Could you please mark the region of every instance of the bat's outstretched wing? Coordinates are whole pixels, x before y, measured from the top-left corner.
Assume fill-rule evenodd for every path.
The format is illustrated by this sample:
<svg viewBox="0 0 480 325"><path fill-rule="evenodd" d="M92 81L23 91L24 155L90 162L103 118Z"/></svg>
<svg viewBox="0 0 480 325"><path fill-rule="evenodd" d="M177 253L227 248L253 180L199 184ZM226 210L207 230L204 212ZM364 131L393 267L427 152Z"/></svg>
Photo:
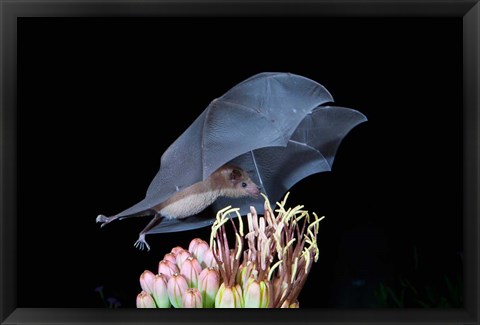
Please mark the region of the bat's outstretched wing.
<svg viewBox="0 0 480 325"><path fill-rule="evenodd" d="M129 215L149 209L163 201L176 192L205 179L218 168L237 157L256 149L274 146L286 146L293 133L304 118L319 105L333 101L332 96L323 86L308 78L290 73L260 73L240 83L212 102L183 134L165 151L161 158L160 169L148 188L145 199L115 216L116 218Z"/></svg>
<svg viewBox="0 0 480 325"><path fill-rule="evenodd" d="M231 162L241 167L251 175L253 181L262 187L262 191L267 195L272 205L279 201L292 186L309 175L331 170L335 155L342 140L354 127L367 120L363 114L353 109L331 106L320 106L307 115L293 133L286 147L270 147L257 149L236 157ZM181 220L171 220L162 223L148 233L157 233L187 230L209 226L213 223L214 213L211 218L200 217L196 216ZM226 198L220 198L213 204L213 208L217 211L227 206L238 207L243 216L250 211L250 206L254 206L259 212L263 211L263 199L255 199L247 197L238 199Z"/></svg>

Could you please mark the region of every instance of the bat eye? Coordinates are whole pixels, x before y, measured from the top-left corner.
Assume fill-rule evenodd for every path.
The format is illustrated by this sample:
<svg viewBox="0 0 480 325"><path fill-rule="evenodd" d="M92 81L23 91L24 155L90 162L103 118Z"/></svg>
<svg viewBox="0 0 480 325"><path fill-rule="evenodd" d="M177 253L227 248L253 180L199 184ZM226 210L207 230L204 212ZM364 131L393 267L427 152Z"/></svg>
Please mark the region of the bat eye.
<svg viewBox="0 0 480 325"><path fill-rule="evenodd" d="M241 185L243 188L247 187L247 184L244 182L243 181Z"/></svg>

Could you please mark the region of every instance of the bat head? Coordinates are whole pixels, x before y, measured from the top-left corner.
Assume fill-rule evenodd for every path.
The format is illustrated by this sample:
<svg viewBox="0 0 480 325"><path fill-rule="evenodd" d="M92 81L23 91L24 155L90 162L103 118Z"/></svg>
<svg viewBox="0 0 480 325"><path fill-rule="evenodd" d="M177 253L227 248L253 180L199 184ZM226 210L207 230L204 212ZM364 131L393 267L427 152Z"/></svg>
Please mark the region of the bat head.
<svg viewBox="0 0 480 325"><path fill-rule="evenodd" d="M235 166L229 166L227 170L228 176L228 181L230 189L228 192L227 196L234 197L240 197L249 196L257 198L260 194L260 189L251 179L247 172L240 168Z"/></svg>

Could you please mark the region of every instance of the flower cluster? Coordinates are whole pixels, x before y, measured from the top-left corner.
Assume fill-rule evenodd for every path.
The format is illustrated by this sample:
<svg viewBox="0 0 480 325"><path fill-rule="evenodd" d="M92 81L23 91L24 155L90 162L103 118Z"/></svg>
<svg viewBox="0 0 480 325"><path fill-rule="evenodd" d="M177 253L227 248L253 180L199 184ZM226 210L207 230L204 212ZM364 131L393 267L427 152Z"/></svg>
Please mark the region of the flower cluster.
<svg viewBox="0 0 480 325"><path fill-rule="evenodd" d="M201 239L197 238L190 242L188 250L179 246L175 247L168 253L164 257L159 263L158 268L158 275L146 269L140 276L140 283L142 291L137 297L137 308L168 308L172 306L176 308L210 308L214 306L215 297L220 285L220 277L212 251L209 247L208 243Z"/></svg>
<svg viewBox="0 0 480 325"><path fill-rule="evenodd" d="M226 208L219 211L213 224L209 244L202 239L196 238L191 241L188 250L181 247L174 247L159 263L158 274L145 270L140 277L142 291L137 297L137 308L212 308L294 308L299 307L298 297L313 263L317 261L319 253L316 241L319 221L323 220L313 213L313 219L301 206L285 209L288 192L283 201L278 204L275 217L268 200L265 196L264 215L260 218L253 206L247 216L248 225L245 233L243 221L238 209ZM230 219L234 236L227 236L226 225ZM238 227L232 219L232 215L238 216Z"/></svg>

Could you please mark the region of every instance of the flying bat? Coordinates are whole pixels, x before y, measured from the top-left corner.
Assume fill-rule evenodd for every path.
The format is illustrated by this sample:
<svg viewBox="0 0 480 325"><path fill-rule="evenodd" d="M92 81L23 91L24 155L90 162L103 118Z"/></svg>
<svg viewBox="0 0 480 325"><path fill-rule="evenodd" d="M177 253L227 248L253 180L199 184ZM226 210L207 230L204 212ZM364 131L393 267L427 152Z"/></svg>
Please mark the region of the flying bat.
<svg viewBox="0 0 480 325"><path fill-rule="evenodd" d="M213 100L194 122L167 149L161 157L159 170L149 186L144 200L111 217L99 215L96 220L104 226L114 220L134 217L153 216L153 220L141 231L135 247L151 249L144 238L148 234L182 231L209 226L213 223L214 217L202 217L197 215L210 205L217 210L229 205L240 208L240 215L248 214L252 205L260 212L264 202L258 198L261 191L273 202L277 202L295 183L312 174L331 170L336 152L343 138L357 125L367 120L363 114L353 109L327 105L333 102L333 98L326 88L311 79L291 73L259 73L239 83L220 97Z"/></svg>

